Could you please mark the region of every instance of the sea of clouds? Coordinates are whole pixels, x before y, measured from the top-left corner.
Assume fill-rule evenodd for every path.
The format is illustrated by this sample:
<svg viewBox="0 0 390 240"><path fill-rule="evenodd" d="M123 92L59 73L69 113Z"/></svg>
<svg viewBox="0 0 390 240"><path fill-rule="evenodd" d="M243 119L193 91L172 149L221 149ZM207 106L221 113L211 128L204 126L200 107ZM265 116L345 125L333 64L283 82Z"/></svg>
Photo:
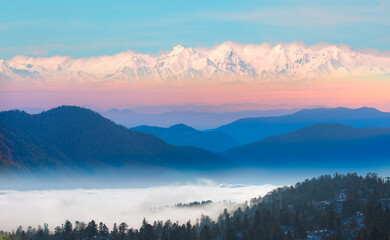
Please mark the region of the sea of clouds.
<svg viewBox="0 0 390 240"><path fill-rule="evenodd" d="M234 211L237 207L241 206L254 197L262 196L277 187L273 185L240 185L218 184L204 180L194 184L161 186L142 188L110 189L85 189L63 190L18 191L8 190L0 190L0 230L11 231L22 225L25 230L29 226L35 227L48 223L51 229L62 224L66 220L88 222L93 219L98 222L104 222L111 229L114 223L126 222L130 227L138 228L141 224L144 217L149 222L169 219L175 222L184 223L189 220L193 223L203 215L207 215L214 219L226 208L230 211ZM199 207L175 207L176 204L210 200L215 204L209 204Z"/></svg>

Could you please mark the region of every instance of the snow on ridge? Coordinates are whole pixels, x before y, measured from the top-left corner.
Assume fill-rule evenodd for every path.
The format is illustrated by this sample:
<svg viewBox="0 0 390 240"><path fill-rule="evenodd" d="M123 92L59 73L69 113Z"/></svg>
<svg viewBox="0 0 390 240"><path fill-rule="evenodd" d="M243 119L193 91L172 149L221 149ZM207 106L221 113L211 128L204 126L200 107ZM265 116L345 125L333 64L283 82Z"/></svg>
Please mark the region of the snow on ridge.
<svg viewBox="0 0 390 240"><path fill-rule="evenodd" d="M161 81L175 79L180 81L200 79L250 79L254 80L265 79L293 79L320 78L331 75L347 75L366 76L385 75L390 73L390 55L355 51L346 45L337 45L326 43L321 43L313 45L306 45L299 42L274 44L264 43L260 45L250 44L242 44L228 41L210 48L186 48L180 45L176 46L169 52L156 57L145 54L136 53L130 50L113 55L85 58L72 58L68 56L36 57L16 56L9 60L0 60L0 79L43 79L47 81L60 80L71 80L84 79L87 75L89 79L120 80L130 81L148 79Z"/></svg>

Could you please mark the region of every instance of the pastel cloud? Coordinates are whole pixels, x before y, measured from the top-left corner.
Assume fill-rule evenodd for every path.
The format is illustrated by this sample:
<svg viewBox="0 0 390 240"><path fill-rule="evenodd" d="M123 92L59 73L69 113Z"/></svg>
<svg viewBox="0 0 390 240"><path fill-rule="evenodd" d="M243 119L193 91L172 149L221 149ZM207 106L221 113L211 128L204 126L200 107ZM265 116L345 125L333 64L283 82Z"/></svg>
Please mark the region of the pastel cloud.
<svg viewBox="0 0 390 240"><path fill-rule="evenodd" d="M383 2L380 4L375 6L371 6L363 8L360 6L346 6L342 7L338 6L280 6L264 7L248 11L214 12L203 15L208 18L215 20L232 22L236 21L256 23L261 24L276 25L307 28L317 28L320 26L325 26L356 23L366 23L386 25L390 25L390 19L387 14L390 10L390 3Z"/></svg>

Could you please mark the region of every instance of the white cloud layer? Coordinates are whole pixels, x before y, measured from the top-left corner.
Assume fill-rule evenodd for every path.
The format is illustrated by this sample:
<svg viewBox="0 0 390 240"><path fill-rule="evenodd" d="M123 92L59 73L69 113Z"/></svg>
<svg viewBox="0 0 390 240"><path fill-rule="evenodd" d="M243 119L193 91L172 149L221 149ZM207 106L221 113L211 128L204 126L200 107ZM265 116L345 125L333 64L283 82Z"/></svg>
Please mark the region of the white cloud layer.
<svg viewBox="0 0 390 240"><path fill-rule="evenodd" d="M28 225L34 227L48 223L51 229L62 224L67 219L73 223L77 221L88 222L93 219L98 222L102 221L111 229L114 223L127 222L130 227L138 228L144 217L150 222L157 220L170 220L184 223L190 220L194 223L203 213L215 219L224 209L233 210L240 204L260 195L264 195L277 187L272 185L249 186L243 185L218 185L211 183L200 185L167 186L144 188L118 189L95 189L87 190L83 189L69 190L16 191L0 191L0 230L12 231L20 225L26 229ZM179 203L186 203L211 199L216 204L195 208L178 208L172 206Z"/></svg>

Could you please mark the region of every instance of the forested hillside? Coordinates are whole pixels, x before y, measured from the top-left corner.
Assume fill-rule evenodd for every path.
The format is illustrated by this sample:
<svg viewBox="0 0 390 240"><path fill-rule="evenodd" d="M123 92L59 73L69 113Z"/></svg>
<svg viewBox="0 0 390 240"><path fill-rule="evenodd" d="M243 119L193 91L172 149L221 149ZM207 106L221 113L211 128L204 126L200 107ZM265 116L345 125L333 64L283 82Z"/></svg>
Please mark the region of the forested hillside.
<svg viewBox="0 0 390 240"><path fill-rule="evenodd" d="M370 127L390 127L390 113L386 112L382 112L374 108L369 108L365 107L355 109L341 108L329 108L307 109L302 110L295 113L281 116L249 118L244 118L218 128L216 130L225 132L242 144L247 144L255 142L270 136L283 134L303 128L311 125L325 123L337 123L359 128Z"/></svg>
<svg viewBox="0 0 390 240"><path fill-rule="evenodd" d="M92 221L88 223L77 222L73 223L67 221L61 226L56 227L54 232L49 230L47 224L37 228L28 227L25 231L21 226L13 233L2 232L2 239L41 240L41 239L50 240L96 239L109 240L201 240L242 240L319 239L367 239L384 240L390 238L390 178L380 178L375 174L370 173L364 177L353 174L342 175L338 174L331 176L327 175L295 184L297 185L280 188L262 197L252 199L250 205L244 209L240 208L233 212L224 211L217 219L213 220L206 216L202 216L198 222L177 223L174 219L165 222L159 221L151 223L144 220L140 229L129 228L125 222L116 224L110 229L105 224Z"/></svg>
<svg viewBox="0 0 390 240"><path fill-rule="evenodd" d="M179 168L196 168L210 165L215 166L221 163L226 166L221 157L208 152L208 162L204 162L196 156L194 158L182 152L177 148L150 134L132 131L111 121L88 109L71 106L63 106L38 114L31 115L19 110L0 112L0 168L21 169L32 171L36 170L40 172L69 169L71 171L77 170L94 169L109 166L117 168L142 165L143 166L153 166ZM195 148L194 153L198 154Z"/></svg>
<svg viewBox="0 0 390 240"><path fill-rule="evenodd" d="M230 160L238 162L244 165L254 166L281 167L295 167L299 166L308 167L360 167L387 166L390 162L390 128L355 128L348 125L323 123L309 126L304 128L281 135L272 136L256 142L238 147L221 153L221 155Z"/></svg>

